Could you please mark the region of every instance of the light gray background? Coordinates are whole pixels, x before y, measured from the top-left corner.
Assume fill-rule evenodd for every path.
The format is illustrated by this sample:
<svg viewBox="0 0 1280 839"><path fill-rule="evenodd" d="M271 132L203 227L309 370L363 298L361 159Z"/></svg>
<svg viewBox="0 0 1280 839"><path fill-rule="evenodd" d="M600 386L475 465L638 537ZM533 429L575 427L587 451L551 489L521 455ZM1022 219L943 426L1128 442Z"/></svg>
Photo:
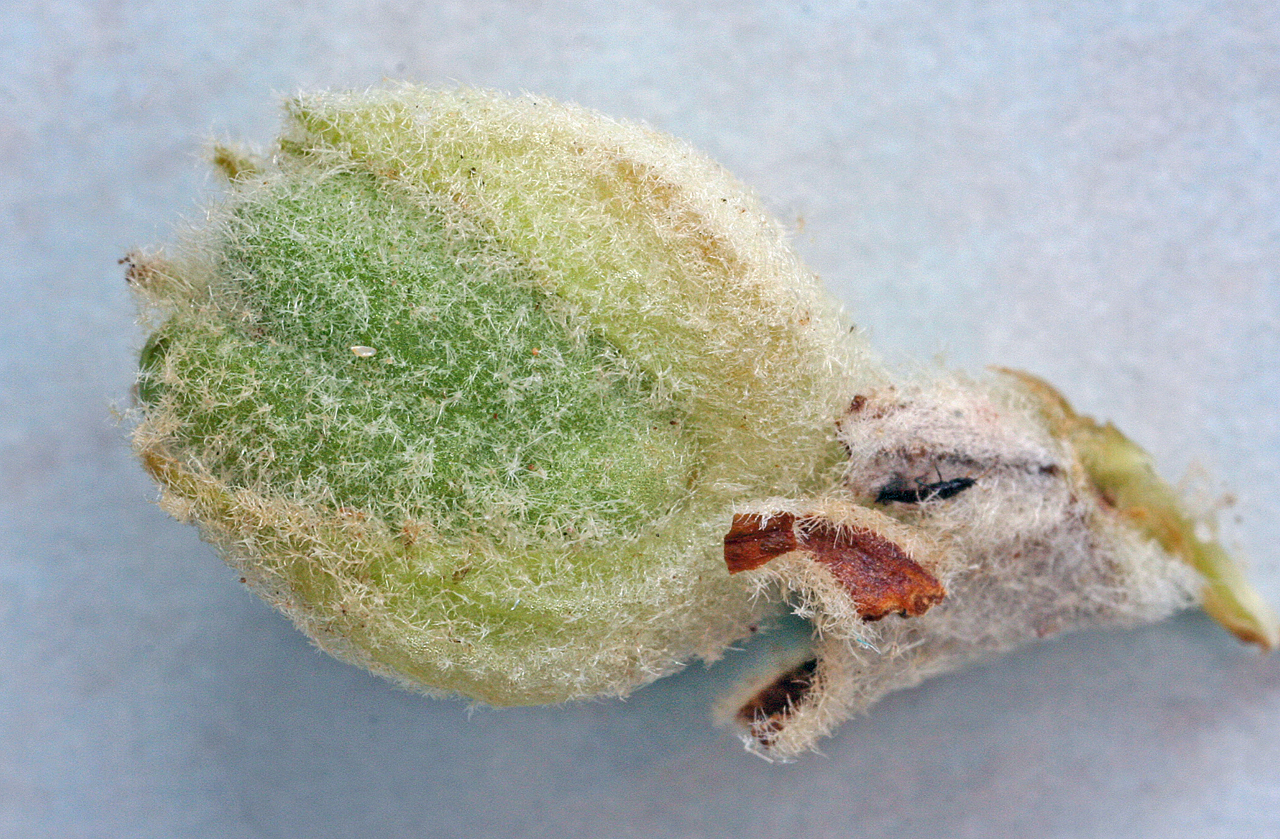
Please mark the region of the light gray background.
<svg viewBox="0 0 1280 839"><path fill-rule="evenodd" d="M1208 499L1234 494L1223 536L1251 560L1261 592L1280 605L1280 427L1276 403L1280 349L1280 15L1274 2L661 2L150 2L43 2L5 2L0 13L0 720L0 835L23 837L599 836L604 837L1016 836L1227 837L1280 835L1280 658L1254 654L1196 613L1135 632L1083 632L890 698L799 764L767 766L706 720L717 674L700 666L619 702L469 714L463 703L421 699L327 658L243 588L194 533L163 516L108 407L125 400L139 335L117 259L133 246L159 242L216 187L198 156L209 136L271 140L279 93L321 86L364 87L388 76L536 91L649 123L694 141L755 188L797 231L796 246L895 364L936 358L971 371L996 362L1036 371L1149 447L1168 476L1190 474Z"/></svg>

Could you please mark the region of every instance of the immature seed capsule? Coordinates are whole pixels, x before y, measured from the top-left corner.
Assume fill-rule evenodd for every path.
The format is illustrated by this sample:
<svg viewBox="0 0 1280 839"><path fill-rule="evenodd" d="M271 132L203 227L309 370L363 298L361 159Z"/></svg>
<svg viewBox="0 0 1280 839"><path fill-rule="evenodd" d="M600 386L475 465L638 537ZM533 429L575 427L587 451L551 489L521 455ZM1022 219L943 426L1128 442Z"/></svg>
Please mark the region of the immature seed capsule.
<svg viewBox="0 0 1280 839"><path fill-rule="evenodd" d="M1217 614L1242 636L1274 645L1276 623L1218 548L1196 540L1192 523L1133 443L1075 414L1049 386L1024 374L894 385L786 245L779 224L725 171L669 136L540 98L402 87L359 94L312 94L290 101L279 148L266 160L223 147L214 158L231 179L230 195L205 228L171 254L130 256L129 279L161 322L142 351L135 446L175 517L195 522L252 586L331 653L418 688L454 692L501 706L628 692L699 657L709 659L789 610L809 619L812 628L729 703L753 747L770 757L789 757L881 694L980 656L1074 625L1152 620L1192 601L1206 577Z"/></svg>

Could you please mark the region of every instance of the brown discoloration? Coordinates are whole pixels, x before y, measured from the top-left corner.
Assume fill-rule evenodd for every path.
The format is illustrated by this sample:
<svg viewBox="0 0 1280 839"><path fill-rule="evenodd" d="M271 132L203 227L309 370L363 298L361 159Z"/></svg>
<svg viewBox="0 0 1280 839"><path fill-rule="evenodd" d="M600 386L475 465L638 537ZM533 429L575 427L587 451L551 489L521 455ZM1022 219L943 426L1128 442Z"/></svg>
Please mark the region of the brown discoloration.
<svg viewBox="0 0 1280 839"><path fill-rule="evenodd" d="M844 449L847 456L852 457L854 451L844 436L845 426L845 421L850 417L860 413L865 407L867 403L867 397L863 395L855 395L849 404L844 415L836 419L835 423L838 434L837 437L840 444Z"/></svg>
<svg viewBox="0 0 1280 839"><path fill-rule="evenodd" d="M729 532L724 539L724 558L731 574L756 568L777 557L797 549L799 544L795 529L795 517L787 512L768 517L757 515L735 515Z"/></svg>
<svg viewBox="0 0 1280 839"><path fill-rule="evenodd" d="M845 421L858 422L883 419L904 408L904 404L893 397L892 390L885 392L874 392L870 394L857 394L851 399L838 422L842 427Z"/></svg>
<svg viewBox="0 0 1280 839"><path fill-rule="evenodd" d="M175 459L161 452L158 447L154 447L140 451L139 457L145 471L158 483L164 486L171 486L180 474L179 465Z"/></svg>
<svg viewBox="0 0 1280 839"><path fill-rule="evenodd" d="M737 719L750 730L753 737L763 745L769 745L784 726L793 709L802 703L806 695L812 690L816 683L817 659L811 659L784 673L759 691L740 707L737 713Z"/></svg>
<svg viewBox="0 0 1280 839"><path fill-rule="evenodd" d="M935 577L923 568L897 543L870 529L851 526L839 526L818 517L796 518L793 514L782 513L771 517L759 515L737 515L725 540L725 561L731 573L757 568L778 556L797 550L805 551L826 568L855 602L860 616L867 620L877 620L893 613L908 617L921 615L946 596L946 590Z"/></svg>
<svg viewBox="0 0 1280 839"><path fill-rule="evenodd" d="M693 201L685 187L666 176L656 167L629 157L612 155L613 176L600 183L601 195L615 194L628 214L638 207L650 208L650 218L659 220L659 232L676 233L686 257L706 266L712 266L728 276L741 276L747 274L747 267L732 242ZM695 236L686 231L698 231Z"/></svg>
<svg viewBox="0 0 1280 839"><path fill-rule="evenodd" d="M153 282L159 272L156 259L137 251L131 251L118 260L117 264L125 266L125 280L130 286L144 288Z"/></svg>

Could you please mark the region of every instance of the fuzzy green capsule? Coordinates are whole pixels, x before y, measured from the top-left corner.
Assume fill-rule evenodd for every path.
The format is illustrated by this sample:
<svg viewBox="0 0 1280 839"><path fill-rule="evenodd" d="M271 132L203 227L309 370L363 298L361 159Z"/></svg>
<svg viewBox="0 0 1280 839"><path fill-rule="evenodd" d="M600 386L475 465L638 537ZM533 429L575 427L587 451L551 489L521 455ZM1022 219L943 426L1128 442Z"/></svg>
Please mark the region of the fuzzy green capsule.
<svg viewBox="0 0 1280 839"><path fill-rule="evenodd" d="M1195 600L1206 576L1220 617L1241 635L1274 646L1277 625L1220 549L1196 539L1193 524L1132 444L1074 413L1050 387L1024 374L895 384L786 245L781 228L735 179L687 146L660 133L540 98L401 87L356 94L309 94L290 101L280 145L267 159L221 147L214 156L232 186L205 226L171 253L131 256L129 278L158 325L141 354L135 447L175 517L194 522L255 589L330 652L403 683L506 706L626 693L697 658L708 659L791 611L808 620L803 631L725 701L753 748L770 757L790 757L884 693L987 654L1072 626L1153 620Z"/></svg>

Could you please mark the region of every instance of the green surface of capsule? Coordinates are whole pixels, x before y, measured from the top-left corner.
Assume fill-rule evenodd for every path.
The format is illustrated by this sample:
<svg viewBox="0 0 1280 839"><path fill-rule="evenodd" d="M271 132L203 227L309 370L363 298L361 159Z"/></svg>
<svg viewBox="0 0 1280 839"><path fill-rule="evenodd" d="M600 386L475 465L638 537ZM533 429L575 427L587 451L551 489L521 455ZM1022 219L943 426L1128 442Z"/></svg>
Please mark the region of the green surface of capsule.
<svg viewBox="0 0 1280 839"><path fill-rule="evenodd" d="M404 88L361 96L317 96L294 100L275 166L242 165L228 150L219 159L234 183L225 207L185 256L164 268L182 278L154 303L170 313L143 353L139 393L147 408L138 447L172 497L258 588L331 650L394 676L506 705L628 690L698 655L713 657L760 615L746 583L725 576L715 549L741 496L817 491L840 467L832 418L855 379L857 347L813 280L792 258L776 225L729 175L671 138L542 100Z"/></svg>

